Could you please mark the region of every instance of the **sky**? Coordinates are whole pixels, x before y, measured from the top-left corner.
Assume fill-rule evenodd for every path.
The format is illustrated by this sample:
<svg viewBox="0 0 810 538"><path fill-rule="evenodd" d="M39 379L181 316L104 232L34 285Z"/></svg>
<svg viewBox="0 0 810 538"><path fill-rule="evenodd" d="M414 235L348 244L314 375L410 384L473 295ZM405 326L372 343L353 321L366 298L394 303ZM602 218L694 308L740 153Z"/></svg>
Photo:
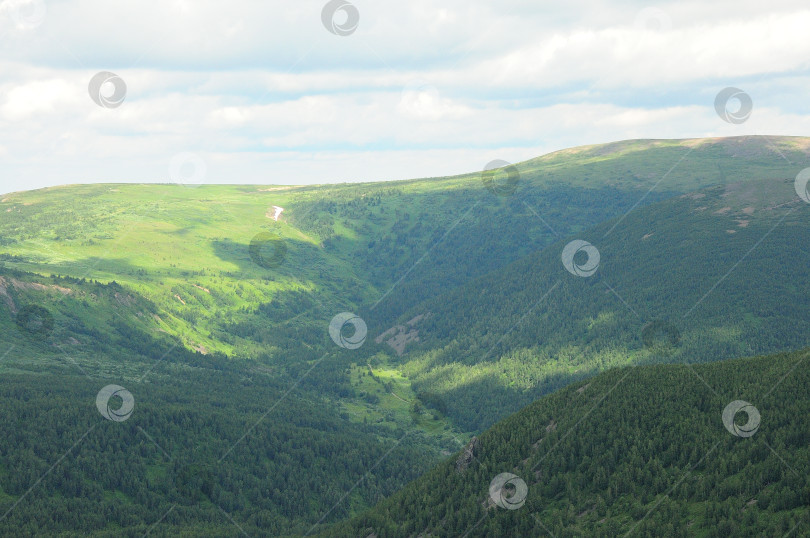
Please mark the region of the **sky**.
<svg viewBox="0 0 810 538"><path fill-rule="evenodd" d="M517 162L568 147L635 138L685 138L761 134L810 136L810 38L810 6L804 1L696 1L658 2L571 0L567 2L447 0L218 1L202 0L0 0L0 193L73 183L112 182L305 184L389 180L450 175L481 170L494 159ZM717 95L730 86L736 95L716 109Z"/></svg>

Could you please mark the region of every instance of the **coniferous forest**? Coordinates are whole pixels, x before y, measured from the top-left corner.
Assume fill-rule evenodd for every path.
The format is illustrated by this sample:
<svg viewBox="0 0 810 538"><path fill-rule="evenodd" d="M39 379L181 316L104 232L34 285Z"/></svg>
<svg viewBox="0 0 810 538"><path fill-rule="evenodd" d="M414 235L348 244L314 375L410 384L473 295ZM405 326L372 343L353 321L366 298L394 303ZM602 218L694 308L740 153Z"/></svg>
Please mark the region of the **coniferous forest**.
<svg viewBox="0 0 810 538"><path fill-rule="evenodd" d="M12 536L232 536L582 536L768 536L808 532L806 349L810 349L805 225L810 207L796 192L797 176L808 161L806 138L778 138L780 156L760 137L707 140L670 174L667 187L638 200L683 154L686 141L634 141L555 154L516 165L520 178L513 193L498 191L479 174L412 181L263 190L250 186L84 185L9 194L2 200L0 290L2 353L0 385L0 534ZM271 206L285 207L279 221L267 217Z"/></svg>

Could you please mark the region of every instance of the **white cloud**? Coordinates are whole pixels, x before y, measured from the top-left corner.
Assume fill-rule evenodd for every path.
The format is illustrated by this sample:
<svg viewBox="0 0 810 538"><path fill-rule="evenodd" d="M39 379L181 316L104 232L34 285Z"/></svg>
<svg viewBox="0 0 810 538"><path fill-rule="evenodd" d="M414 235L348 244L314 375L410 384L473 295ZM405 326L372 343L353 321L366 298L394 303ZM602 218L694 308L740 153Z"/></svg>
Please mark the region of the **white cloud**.
<svg viewBox="0 0 810 538"><path fill-rule="evenodd" d="M5 93L0 113L5 120L10 121L30 120L32 117L52 113L59 108L69 106L77 90L76 86L63 79L49 79L40 81L36 80L9 88Z"/></svg>
<svg viewBox="0 0 810 538"><path fill-rule="evenodd" d="M330 33L320 24L321 1L285 2L234 0L225 4L211 0L124 3L95 0L48 1L44 19L21 19L19 6L35 0L1 0L0 11L0 143L8 169L0 191L61 183L100 180L165 181L170 158L187 150L207 157L207 181L296 183L431 176L475 170L494 158L516 161L562 147L637 137L661 138L763 133L810 134L810 107L806 105L810 12L803 2L669 2L651 6L641 2L610 3L580 0L563 5L511 0L494 3L470 1L355 2L361 15L357 32L344 38ZM726 125L713 111L714 94L729 84L745 89L754 98L754 114L745 125ZM86 91L89 79L99 70L114 71L126 81L128 92L122 107L107 110L94 104Z"/></svg>

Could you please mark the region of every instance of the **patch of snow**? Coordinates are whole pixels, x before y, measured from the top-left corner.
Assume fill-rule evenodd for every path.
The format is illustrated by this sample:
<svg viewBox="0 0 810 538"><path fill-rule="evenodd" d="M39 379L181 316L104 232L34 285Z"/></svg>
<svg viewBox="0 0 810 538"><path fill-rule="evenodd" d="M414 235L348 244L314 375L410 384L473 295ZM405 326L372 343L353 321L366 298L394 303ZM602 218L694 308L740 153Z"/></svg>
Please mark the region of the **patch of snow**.
<svg viewBox="0 0 810 538"><path fill-rule="evenodd" d="M284 210L284 208L277 206L272 206L273 211L274 209L274 214L269 218L273 218L274 221L277 221L279 217ZM269 213L268 211L268 216L270 216Z"/></svg>

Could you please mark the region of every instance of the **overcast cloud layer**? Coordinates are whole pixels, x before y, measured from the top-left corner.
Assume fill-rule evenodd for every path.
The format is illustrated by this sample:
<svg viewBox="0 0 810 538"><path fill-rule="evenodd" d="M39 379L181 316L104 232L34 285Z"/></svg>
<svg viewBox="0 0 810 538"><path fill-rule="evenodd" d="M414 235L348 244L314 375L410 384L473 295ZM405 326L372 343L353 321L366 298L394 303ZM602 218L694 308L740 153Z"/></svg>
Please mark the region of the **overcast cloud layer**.
<svg viewBox="0 0 810 538"><path fill-rule="evenodd" d="M804 1L667 2L654 4L630 1L517 2L355 0L326 23L340 35L330 32L323 22L323 1L177 0L114 2L107 0L0 0L0 192L71 183L107 181L295 184L383 180L446 175L479 170L493 158L515 162L566 147L632 138L677 138L755 134L810 135L809 8ZM728 85L743 89L753 100L752 116L742 123L724 122L714 109L715 96ZM87 85L99 71L113 72L126 84L125 101L115 108L103 99L116 99L108 83L92 99ZM360 18L355 30L350 28L353 9Z"/></svg>

